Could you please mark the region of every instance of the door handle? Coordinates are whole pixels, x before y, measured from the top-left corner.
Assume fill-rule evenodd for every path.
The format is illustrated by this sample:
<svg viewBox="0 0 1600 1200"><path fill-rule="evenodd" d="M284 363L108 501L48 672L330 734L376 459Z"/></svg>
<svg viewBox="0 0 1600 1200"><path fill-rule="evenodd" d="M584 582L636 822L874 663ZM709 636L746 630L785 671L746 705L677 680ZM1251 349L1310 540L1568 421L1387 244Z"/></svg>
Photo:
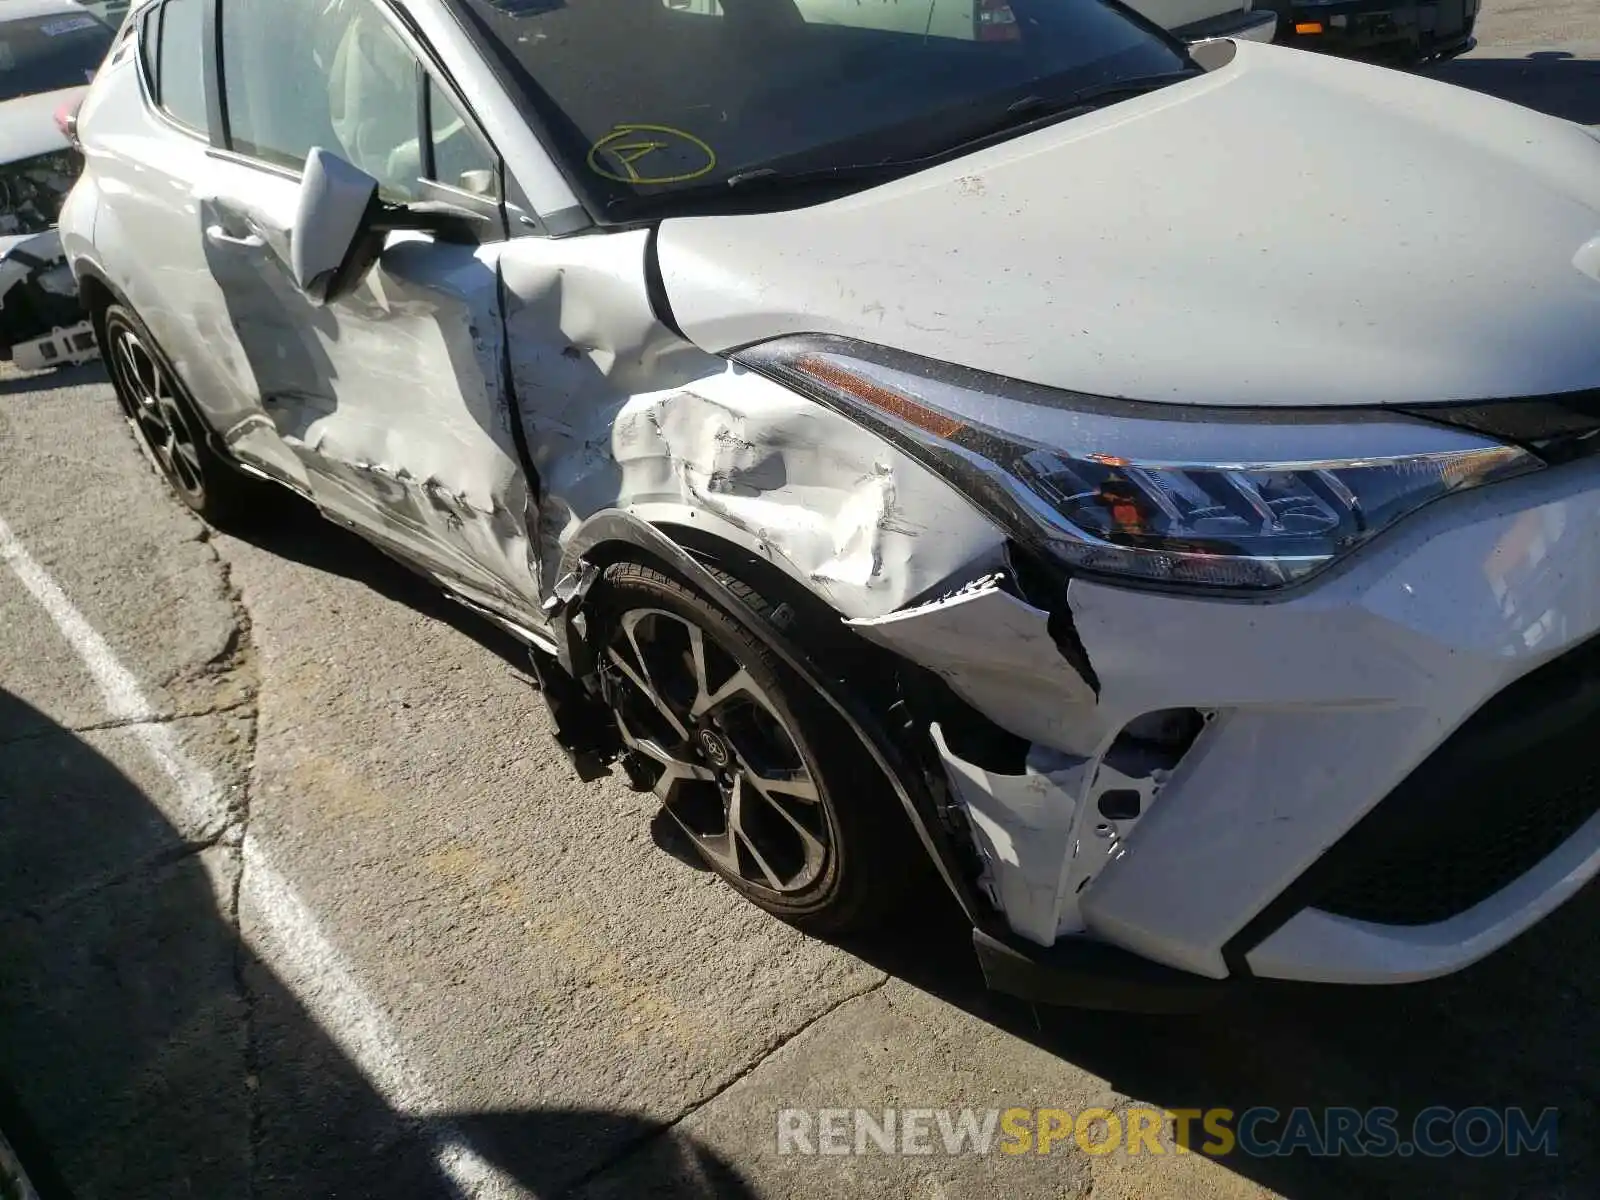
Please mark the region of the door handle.
<svg viewBox="0 0 1600 1200"><path fill-rule="evenodd" d="M205 230L207 239L215 244L253 250L263 248L265 243L263 238L255 234L240 237L228 234L221 225L211 225Z"/></svg>

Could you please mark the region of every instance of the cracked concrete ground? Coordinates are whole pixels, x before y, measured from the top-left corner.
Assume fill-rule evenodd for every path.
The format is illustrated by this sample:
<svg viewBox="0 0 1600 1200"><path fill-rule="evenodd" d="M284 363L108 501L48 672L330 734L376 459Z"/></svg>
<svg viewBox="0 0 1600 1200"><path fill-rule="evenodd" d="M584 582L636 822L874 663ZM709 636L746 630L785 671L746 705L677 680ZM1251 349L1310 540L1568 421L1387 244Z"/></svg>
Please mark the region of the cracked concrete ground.
<svg viewBox="0 0 1600 1200"><path fill-rule="evenodd" d="M808 940L745 906L652 841L650 803L610 781L579 785L554 751L514 646L288 498L253 529L212 536L163 492L129 442L98 371L0 380L0 516L135 679L146 709L109 713L98 682L14 573L0 569L0 1124L44 1182L79 1197L559 1196L1108 1196L1591 1195L1596 1177L1598 899L1587 896L1486 967L1439 987L1353 995L1294 990L1185 1022L1026 1010L983 992L958 928L932 903L927 927L843 949ZM778 1155L774 1127L779 1108L1121 1107L1510 1104L1562 1110L1560 1156L1519 1160L1266 1160L1110 1155L812 1158ZM1490 5L1482 51L1439 72L1554 109L1586 109L1599 56L1528 59L1529 47L1600 44L1600 23L1587 0ZM163 768L151 746L173 748L205 781Z"/></svg>

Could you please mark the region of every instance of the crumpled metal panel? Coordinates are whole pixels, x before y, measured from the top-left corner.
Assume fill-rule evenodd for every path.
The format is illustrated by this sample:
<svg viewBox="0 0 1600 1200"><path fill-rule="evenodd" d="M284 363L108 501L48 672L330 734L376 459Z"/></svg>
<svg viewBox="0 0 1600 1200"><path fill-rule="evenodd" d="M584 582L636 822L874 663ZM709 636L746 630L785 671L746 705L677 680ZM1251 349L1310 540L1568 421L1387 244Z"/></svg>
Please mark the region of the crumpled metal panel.
<svg viewBox="0 0 1600 1200"><path fill-rule="evenodd" d="M983 871L979 882L1016 933L1044 946L1053 944L1058 933L1057 902L1063 864L1072 860L1080 797L1094 768L1093 760L1062 755L1032 756L1022 775L991 771L963 759L949 748L945 733L936 723L929 729L956 800L968 818Z"/></svg>
<svg viewBox="0 0 1600 1200"><path fill-rule="evenodd" d="M998 529L936 475L842 416L689 344L662 324L649 307L644 279L647 234L642 232L589 239L519 239L502 253L511 376L531 457L540 477L540 551L547 594L564 547L586 518L609 509L624 509L655 523L694 527L768 558L849 617L882 615L900 607L974 562L998 558L1003 539Z"/></svg>
<svg viewBox="0 0 1600 1200"><path fill-rule="evenodd" d="M1095 691L1062 655L1048 629L1049 615L1002 590L997 575L988 576L947 597L881 617L848 622L857 633L939 674L956 693L1011 733L1077 755L1093 755L1106 734L1097 715Z"/></svg>

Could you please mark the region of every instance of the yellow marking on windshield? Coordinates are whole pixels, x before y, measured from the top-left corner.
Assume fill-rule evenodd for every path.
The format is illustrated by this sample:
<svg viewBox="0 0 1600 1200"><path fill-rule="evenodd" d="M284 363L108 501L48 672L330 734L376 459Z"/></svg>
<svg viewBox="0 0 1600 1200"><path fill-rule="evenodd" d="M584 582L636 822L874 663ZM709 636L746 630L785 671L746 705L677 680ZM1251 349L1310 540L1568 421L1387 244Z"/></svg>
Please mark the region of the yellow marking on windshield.
<svg viewBox="0 0 1600 1200"><path fill-rule="evenodd" d="M717 164L716 154L708 144L691 134L669 126L639 123L621 123L592 146L587 158L588 168L604 178L631 185L663 185L691 181L713 172ZM615 161L619 169L614 171L602 159L602 154Z"/></svg>

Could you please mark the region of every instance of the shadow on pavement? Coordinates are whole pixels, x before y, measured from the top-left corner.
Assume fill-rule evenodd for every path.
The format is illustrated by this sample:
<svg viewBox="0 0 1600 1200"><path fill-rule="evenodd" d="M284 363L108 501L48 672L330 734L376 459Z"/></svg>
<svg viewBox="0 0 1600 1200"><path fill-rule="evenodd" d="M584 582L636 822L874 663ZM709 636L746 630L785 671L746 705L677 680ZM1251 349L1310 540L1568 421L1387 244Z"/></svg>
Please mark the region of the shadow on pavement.
<svg viewBox="0 0 1600 1200"><path fill-rule="evenodd" d="M1591 888L1508 949L1454 978L1393 989L1265 984L1208 1013L1173 1018L1031 1007L985 990L960 914L951 906L917 929L845 947L875 965L1106 1080L1136 1102L1169 1109L1258 1109L1394 1108L1401 1137L1409 1139L1412 1121L1429 1106L1523 1108L1534 1121L1546 1107L1559 1110L1556 1155L1413 1157L1251 1157L1235 1152L1222 1160L1231 1171L1293 1199L1360 1196L1557 1197L1593 1195L1600 1165L1600 888ZM1049 1097L1024 1099L1034 1081L1017 1081L1017 1104L1050 1103Z"/></svg>
<svg viewBox="0 0 1600 1200"><path fill-rule="evenodd" d="M652 1136L672 1141L668 1167L640 1188L663 1197L743 1197L751 1194L732 1167L693 1140L627 1113L565 1110L461 1113L422 1118L394 1111L297 998L241 940L233 921L238 855L225 845L187 846L140 787L110 758L113 734L76 735L0 689L0 1120L47 1200L54 1198L378 1197L394 1200L452 1195L427 1146L434 1132L462 1133L481 1156L540 1197L558 1195L581 1176Z"/></svg>
<svg viewBox="0 0 1600 1200"><path fill-rule="evenodd" d="M323 518L312 504L285 488L265 490L274 507L257 520L228 528L226 532L275 556L362 583L387 598L449 626L477 642L526 675L530 670L529 651L520 641L470 609L450 599L437 584L376 549L371 543Z"/></svg>
<svg viewBox="0 0 1600 1200"><path fill-rule="evenodd" d="M1522 58L1497 58L1492 50L1425 68L1422 73L1437 79L1476 90L1582 124L1600 124L1600 59L1580 59L1562 51L1539 51Z"/></svg>
<svg viewBox="0 0 1600 1200"><path fill-rule="evenodd" d="M95 362L32 373L9 372L0 376L0 397L13 396L24 396L32 393L56 389L108 383L103 364Z"/></svg>

